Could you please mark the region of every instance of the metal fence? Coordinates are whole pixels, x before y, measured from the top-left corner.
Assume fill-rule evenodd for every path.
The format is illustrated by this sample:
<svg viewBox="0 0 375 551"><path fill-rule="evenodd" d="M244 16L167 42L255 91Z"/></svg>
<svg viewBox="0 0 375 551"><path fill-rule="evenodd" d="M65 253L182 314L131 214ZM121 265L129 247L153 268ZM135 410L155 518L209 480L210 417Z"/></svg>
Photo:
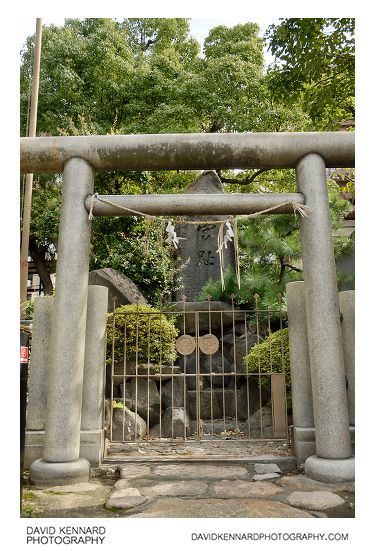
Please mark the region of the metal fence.
<svg viewBox="0 0 375 551"><path fill-rule="evenodd" d="M259 298L256 294L254 309L235 308L233 296L231 305L210 301L199 303L182 302L164 305L157 309L139 304L123 307L109 316L107 332L108 349L107 358L108 381L107 420L107 436L111 442L223 441L285 439L288 433L286 387L288 372L287 334L283 330L287 325L286 313L281 309L281 297L277 309L259 309Z"/></svg>

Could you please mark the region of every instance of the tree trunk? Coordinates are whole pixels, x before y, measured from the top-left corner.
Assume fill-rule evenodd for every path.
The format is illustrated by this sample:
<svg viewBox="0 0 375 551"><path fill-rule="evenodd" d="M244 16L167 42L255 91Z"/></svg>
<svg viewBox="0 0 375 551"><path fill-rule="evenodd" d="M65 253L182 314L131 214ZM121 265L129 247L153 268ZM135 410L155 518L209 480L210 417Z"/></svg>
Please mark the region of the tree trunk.
<svg viewBox="0 0 375 551"><path fill-rule="evenodd" d="M43 290L45 295L51 295L53 292L53 285L50 276L50 274L47 268L45 257L45 251L43 247L38 246L35 240L30 236L29 244L29 248L30 254L34 261L36 268L41 280L43 286Z"/></svg>

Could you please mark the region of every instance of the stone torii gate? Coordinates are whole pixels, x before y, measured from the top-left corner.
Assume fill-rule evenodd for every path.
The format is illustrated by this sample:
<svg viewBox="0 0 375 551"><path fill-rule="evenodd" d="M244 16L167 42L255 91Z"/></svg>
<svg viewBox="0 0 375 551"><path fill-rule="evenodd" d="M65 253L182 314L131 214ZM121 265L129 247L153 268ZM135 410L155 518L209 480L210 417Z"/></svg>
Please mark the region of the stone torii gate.
<svg viewBox="0 0 375 551"><path fill-rule="evenodd" d="M91 224L88 217L94 186L94 171L253 168L295 168L297 181L297 194L249 194L203 195L110 196L110 202L155 215L175 215L250 214L286 202L290 204L272 212L277 213L293 212L292 203L304 204L309 210L309 216L300 218L308 336L315 424L316 456L309 457L304 464L310 477L320 479L329 470L333 481L336 470L340 471L340 480L354 480L354 460L351 449L340 318L326 179L326 168L354 167L354 133L327 132L323 133L282 133L125 135L21 138L21 173L63 173L63 188L51 342L52 351L49 378L43 458L34 461L30 467L30 478L39 483L48 483L55 479L64 479L66 484L89 480L90 465L87 460L79 457L83 370L84 366L90 236ZM120 215L124 210L96 201L93 215Z"/></svg>

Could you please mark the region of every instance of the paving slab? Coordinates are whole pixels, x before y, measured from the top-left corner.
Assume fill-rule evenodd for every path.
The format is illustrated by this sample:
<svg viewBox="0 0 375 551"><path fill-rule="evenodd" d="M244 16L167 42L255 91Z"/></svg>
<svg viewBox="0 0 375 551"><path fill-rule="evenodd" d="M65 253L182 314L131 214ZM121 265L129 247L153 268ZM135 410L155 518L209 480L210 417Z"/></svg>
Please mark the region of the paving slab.
<svg viewBox="0 0 375 551"><path fill-rule="evenodd" d="M283 489L272 483L264 481L252 482L241 480L223 480L218 482L213 483L211 487L211 495L214 497L229 498L236 497L234 498L247 497L266 497L274 495L284 491Z"/></svg>
<svg viewBox="0 0 375 551"><path fill-rule="evenodd" d="M111 486L95 482L84 482L71 485L61 485L42 490L34 489L31 490L36 497L36 504L43 509L54 510L65 509L67 510L86 507L95 507L105 504L111 492Z"/></svg>
<svg viewBox="0 0 375 551"><path fill-rule="evenodd" d="M189 464L188 467L184 464L178 465L176 464L156 466L152 474L162 477L185 479L227 479L248 478L248 472L245 466L214 465L206 464Z"/></svg>
<svg viewBox="0 0 375 551"><path fill-rule="evenodd" d="M291 493L287 498L287 502L292 506L319 511L322 511L345 504L345 500L331 492L323 491L319 491L301 492L297 491Z"/></svg>
<svg viewBox="0 0 375 551"><path fill-rule="evenodd" d="M281 471L277 464L273 463L255 463L254 466L254 471L259 474L272 473L280 473Z"/></svg>
<svg viewBox="0 0 375 551"><path fill-rule="evenodd" d="M149 466L141 464L129 464L120 469L120 479L130 479L139 478L144 476L148 476L151 472L151 468Z"/></svg>
<svg viewBox="0 0 375 551"><path fill-rule="evenodd" d="M173 498L158 498L145 509L139 513L128 515L128 518L314 518L311 514L306 511L300 510L283 503L276 501L271 501L260 499L233 499L229 500L221 499L208 499L192 500L175 497Z"/></svg>
<svg viewBox="0 0 375 551"><path fill-rule="evenodd" d="M285 476L281 478L277 483L281 486L285 488L292 488L297 490L314 491L325 491L327 490L335 492L349 492L354 493L355 489L355 482L345 482L329 483L317 481L309 478L304 475L297 475L295 476Z"/></svg>
<svg viewBox="0 0 375 551"><path fill-rule="evenodd" d="M195 481L189 480L188 482L184 481L163 482L150 486L140 488L141 494L147 497L160 496L201 496L207 494L208 484L201 481Z"/></svg>
<svg viewBox="0 0 375 551"><path fill-rule="evenodd" d="M267 480L276 479L280 478L280 475L277 473L271 472L267 472L269 473L257 474L252 477L252 480L257 481Z"/></svg>
<svg viewBox="0 0 375 551"><path fill-rule="evenodd" d="M115 490L111 495L110 499L107 501L106 506L108 508L116 508L125 509L132 508L136 506L140 505L146 502L147 498L143 497L137 488L124 488L119 490Z"/></svg>

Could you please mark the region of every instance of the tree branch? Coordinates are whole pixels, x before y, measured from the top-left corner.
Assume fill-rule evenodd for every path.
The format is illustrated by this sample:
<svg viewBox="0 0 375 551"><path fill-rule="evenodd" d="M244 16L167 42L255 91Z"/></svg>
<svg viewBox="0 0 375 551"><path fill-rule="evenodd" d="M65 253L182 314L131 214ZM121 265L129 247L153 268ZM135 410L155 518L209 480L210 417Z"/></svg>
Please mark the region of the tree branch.
<svg viewBox="0 0 375 551"><path fill-rule="evenodd" d="M289 268L290 270L298 272L302 272L302 269L296 267L290 264L286 263L285 262L284 266Z"/></svg>
<svg viewBox="0 0 375 551"><path fill-rule="evenodd" d="M31 235L29 241L29 246L30 254L34 261L36 269L40 277L43 286L43 290L45 295L51 295L53 292L53 285L51 280L49 271L48 271L45 259L45 251L43 247L39 247L36 242Z"/></svg>
<svg viewBox="0 0 375 551"><path fill-rule="evenodd" d="M222 177L221 180L223 183L234 184L247 185L253 182L256 178L258 176L264 172L268 171L270 169L261 169L256 172L250 176L247 177L243 179L232 178L228 178Z"/></svg>

